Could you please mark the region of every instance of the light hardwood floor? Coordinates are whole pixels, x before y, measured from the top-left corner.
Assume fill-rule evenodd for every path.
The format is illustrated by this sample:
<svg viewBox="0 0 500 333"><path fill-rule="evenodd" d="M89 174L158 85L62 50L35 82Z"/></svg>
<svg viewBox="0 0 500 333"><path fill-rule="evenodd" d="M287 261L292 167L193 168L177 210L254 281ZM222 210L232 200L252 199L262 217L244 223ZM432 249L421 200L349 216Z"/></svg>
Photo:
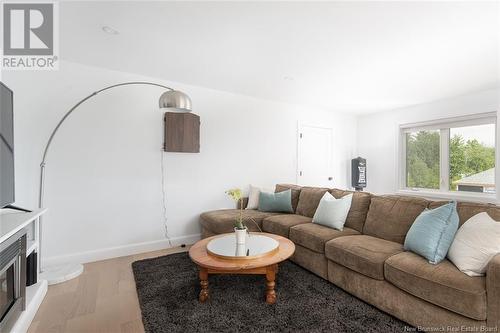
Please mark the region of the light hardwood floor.
<svg viewBox="0 0 500 333"><path fill-rule="evenodd" d="M28 333L71 332L107 333L122 332L144 332L131 263L137 260L186 251L189 248L175 248L107 260L86 264L84 272L81 276L67 282L51 286L29 329Z"/></svg>

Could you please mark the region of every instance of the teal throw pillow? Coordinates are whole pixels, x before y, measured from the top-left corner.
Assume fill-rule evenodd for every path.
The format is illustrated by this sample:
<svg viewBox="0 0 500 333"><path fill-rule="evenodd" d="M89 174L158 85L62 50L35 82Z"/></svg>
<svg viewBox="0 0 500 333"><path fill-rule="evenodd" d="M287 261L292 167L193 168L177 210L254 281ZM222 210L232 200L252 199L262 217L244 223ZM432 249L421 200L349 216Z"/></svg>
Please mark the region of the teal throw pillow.
<svg viewBox="0 0 500 333"><path fill-rule="evenodd" d="M293 213L292 203L291 196L291 189L285 191L276 193L260 192L259 197L258 211L273 212L280 212Z"/></svg>
<svg viewBox="0 0 500 333"><path fill-rule="evenodd" d="M450 247L453 241L459 225L459 218L456 209L456 202L454 201L447 204L431 210L429 209L424 210L416 219L407 233L404 244L404 249L411 251L424 257L432 264L436 264L440 262L445 258Z"/></svg>

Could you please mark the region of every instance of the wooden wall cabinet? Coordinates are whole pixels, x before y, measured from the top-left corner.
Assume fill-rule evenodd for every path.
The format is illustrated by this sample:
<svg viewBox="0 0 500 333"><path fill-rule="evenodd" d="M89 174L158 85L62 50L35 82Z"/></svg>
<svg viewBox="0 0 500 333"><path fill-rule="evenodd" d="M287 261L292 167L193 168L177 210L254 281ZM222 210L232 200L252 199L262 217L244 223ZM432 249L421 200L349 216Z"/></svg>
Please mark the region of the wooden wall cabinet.
<svg viewBox="0 0 500 333"><path fill-rule="evenodd" d="M171 152L199 153L200 149L200 118L198 115L191 113L182 113L166 112L164 119L164 152Z"/></svg>

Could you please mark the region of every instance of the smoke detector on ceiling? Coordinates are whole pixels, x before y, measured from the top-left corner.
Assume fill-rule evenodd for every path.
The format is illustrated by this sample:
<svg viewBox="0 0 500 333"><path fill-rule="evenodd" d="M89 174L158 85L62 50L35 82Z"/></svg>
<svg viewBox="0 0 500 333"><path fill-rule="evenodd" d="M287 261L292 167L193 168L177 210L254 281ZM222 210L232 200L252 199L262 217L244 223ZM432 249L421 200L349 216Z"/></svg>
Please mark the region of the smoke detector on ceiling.
<svg viewBox="0 0 500 333"><path fill-rule="evenodd" d="M105 33L112 35L118 35L119 33L120 32L108 26L103 26L102 29Z"/></svg>

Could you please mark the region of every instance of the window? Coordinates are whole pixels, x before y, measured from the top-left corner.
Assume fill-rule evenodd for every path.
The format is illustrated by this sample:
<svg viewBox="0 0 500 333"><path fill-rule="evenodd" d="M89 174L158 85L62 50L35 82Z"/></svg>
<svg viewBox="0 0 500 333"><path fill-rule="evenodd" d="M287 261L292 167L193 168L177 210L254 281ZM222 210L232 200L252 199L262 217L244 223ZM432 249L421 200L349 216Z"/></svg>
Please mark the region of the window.
<svg viewBox="0 0 500 333"><path fill-rule="evenodd" d="M400 126L400 158L400 186L402 190L443 192L461 194L480 193L491 196L496 193L495 171L496 137L496 113L486 113L472 116L441 120Z"/></svg>

